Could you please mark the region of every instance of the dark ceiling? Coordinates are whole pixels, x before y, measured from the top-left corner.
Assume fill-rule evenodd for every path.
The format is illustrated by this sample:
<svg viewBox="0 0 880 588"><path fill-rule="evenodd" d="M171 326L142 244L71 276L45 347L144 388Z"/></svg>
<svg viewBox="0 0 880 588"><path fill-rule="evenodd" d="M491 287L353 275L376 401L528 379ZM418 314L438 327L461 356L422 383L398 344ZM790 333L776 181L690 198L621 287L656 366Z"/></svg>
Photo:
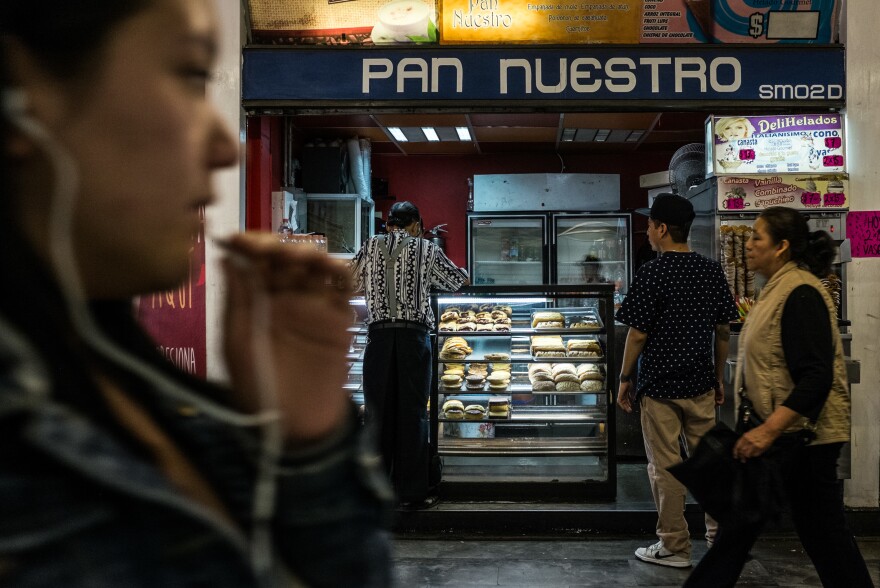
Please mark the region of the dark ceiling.
<svg viewBox="0 0 880 588"><path fill-rule="evenodd" d="M684 144L703 141L703 124L707 116L706 112L548 113L423 113L390 114L384 113L358 114L297 114L288 118L297 140L303 143L350 137L370 138L374 153L395 153L407 155L449 155L530 152L572 153L601 151L622 153L672 150ZM435 128L441 140L428 141L422 131L423 126ZM389 130L392 126L400 129L410 140L404 141L396 139ZM471 140L460 140L455 128L466 128Z"/></svg>

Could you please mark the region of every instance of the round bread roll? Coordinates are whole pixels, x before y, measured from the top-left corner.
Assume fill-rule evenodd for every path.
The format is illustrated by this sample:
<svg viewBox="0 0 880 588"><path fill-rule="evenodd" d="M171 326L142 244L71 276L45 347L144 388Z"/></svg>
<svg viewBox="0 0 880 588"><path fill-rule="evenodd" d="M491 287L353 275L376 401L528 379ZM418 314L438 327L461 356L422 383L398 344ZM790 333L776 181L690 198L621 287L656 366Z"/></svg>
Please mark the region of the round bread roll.
<svg viewBox="0 0 880 588"><path fill-rule="evenodd" d="M492 391L503 391L508 389L509 382L503 382L501 383L494 384L492 383L489 384L489 389Z"/></svg>
<svg viewBox="0 0 880 588"><path fill-rule="evenodd" d="M567 374L576 375L576 369L574 364L568 363L558 363L553 365L551 371L551 375L555 378L561 374Z"/></svg>
<svg viewBox="0 0 880 588"><path fill-rule="evenodd" d="M501 370L494 370L488 377L487 379L491 385L492 382L497 383L503 381L508 381L512 378L510 372L505 371Z"/></svg>
<svg viewBox="0 0 880 588"><path fill-rule="evenodd" d="M461 384L462 380L461 375L457 374L445 374L441 377L441 381L444 385L451 386L456 386Z"/></svg>
<svg viewBox="0 0 880 588"><path fill-rule="evenodd" d="M454 368L456 369L449 369L444 371L442 375L456 375L463 379L465 373L463 369L459 368Z"/></svg>
<svg viewBox="0 0 880 588"><path fill-rule="evenodd" d="M556 391L556 384L550 380L545 381L536 381L532 382L532 390L538 392Z"/></svg>
<svg viewBox="0 0 880 588"><path fill-rule="evenodd" d="M493 353L487 353L483 356L487 360L509 360L510 357L508 353L495 352Z"/></svg>
<svg viewBox="0 0 880 588"><path fill-rule="evenodd" d="M453 321L459 319L459 313L454 311L446 311L441 315L440 320L442 322Z"/></svg>
<svg viewBox="0 0 880 588"><path fill-rule="evenodd" d="M580 391L580 384L577 382L566 381L562 381L555 384L556 391L565 392Z"/></svg>
<svg viewBox="0 0 880 588"><path fill-rule="evenodd" d="M447 419L454 420L459 420L463 419L465 414L463 408L452 408L443 412Z"/></svg>
<svg viewBox="0 0 880 588"><path fill-rule="evenodd" d="M572 382L579 383L580 381L577 375L568 373L561 373L554 378L554 382L558 383L563 382Z"/></svg>
<svg viewBox="0 0 880 588"><path fill-rule="evenodd" d="M445 412L451 409L455 409L455 408L459 409L463 411L464 407L463 403L457 399L450 399L443 403L442 410Z"/></svg>
<svg viewBox="0 0 880 588"><path fill-rule="evenodd" d="M486 409L481 405L477 404L473 404L467 406L464 410L465 418L469 420L479 420L483 419L486 415Z"/></svg>
<svg viewBox="0 0 880 588"><path fill-rule="evenodd" d="M600 392L604 390L605 385L604 381L600 380L585 380L580 383L580 390L587 392Z"/></svg>

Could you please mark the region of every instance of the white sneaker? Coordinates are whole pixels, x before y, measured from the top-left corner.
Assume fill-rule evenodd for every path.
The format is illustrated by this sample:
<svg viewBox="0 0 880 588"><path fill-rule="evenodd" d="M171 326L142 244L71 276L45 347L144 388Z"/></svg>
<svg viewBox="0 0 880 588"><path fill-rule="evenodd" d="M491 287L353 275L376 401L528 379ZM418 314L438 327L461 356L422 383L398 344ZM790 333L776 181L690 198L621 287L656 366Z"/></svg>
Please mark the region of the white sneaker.
<svg viewBox="0 0 880 588"><path fill-rule="evenodd" d="M672 552L664 548L661 540L656 543L645 548L638 548L635 552L635 556L639 559L646 562L665 566L681 568L691 567L691 563L690 559Z"/></svg>

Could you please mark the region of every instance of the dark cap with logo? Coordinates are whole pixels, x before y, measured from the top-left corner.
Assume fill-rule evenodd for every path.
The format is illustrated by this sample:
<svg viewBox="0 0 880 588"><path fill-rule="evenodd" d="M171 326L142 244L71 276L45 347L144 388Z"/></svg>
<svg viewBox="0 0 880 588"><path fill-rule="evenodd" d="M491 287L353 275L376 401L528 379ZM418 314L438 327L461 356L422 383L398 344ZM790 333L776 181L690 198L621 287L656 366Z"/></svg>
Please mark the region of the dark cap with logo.
<svg viewBox="0 0 880 588"><path fill-rule="evenodd" d="M648 216L653 219L671 226L683 227L691 223L695 217L693 206L689 200L676 194L668 193L661 193L656 196L650 209L646 208L637 209L636 212Z"/></svg>

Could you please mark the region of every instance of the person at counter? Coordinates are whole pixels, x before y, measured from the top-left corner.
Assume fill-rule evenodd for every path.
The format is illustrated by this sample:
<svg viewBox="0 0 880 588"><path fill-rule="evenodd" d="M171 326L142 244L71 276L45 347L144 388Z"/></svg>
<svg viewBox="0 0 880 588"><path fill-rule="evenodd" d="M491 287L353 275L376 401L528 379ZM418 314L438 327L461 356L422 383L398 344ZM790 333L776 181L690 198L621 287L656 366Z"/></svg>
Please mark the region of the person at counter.
<svg viewBox="0 0 880 588"><path fill-rule="evenodd" d="M836 251L832 238L823 231L810 232L805 217L793 208L771 207L760 213L746 247L747 267L768 279L747 316L740 334L735 390L744 390L762 424L744 433L733 447L733 457L742 461L758 458L771 449L783 482L782 492L789 502L793 524L824 586L854 588L873 587L868 569L845 519L843 500L843 481L837 477L837 461L842 447L850 438L850 398L835 305L818 278L827 276ZM684 585L688 587L722 588L735 585L764 523L760 522L720 526L714 547L707 552ZM801 436L806 429L814 439L808 445L791 435Z"/></svg>
<svg viewBox="0 0 880 588"><path fill-rule="evenodd" d="M8 280L0 292L0 587L153 587L388 586L392 583L387 525L391 492L372 463L345 384L351 323L351 277L345 264L316 251L282 244L271 234L240 234L224 238L226 299L222 341L230 384L208 383L174 367L134 319L133 297L177 288L191 275L190 251L202 225L201 209L213 203L212 172L238 163L237 141L210 100L208 86L218 45L215 2L192 0L0 2L0 54L3 106L0 121L0 273Z"/></svg>
<svg viewBox="0 0 880 588"><path fill-rule="evenodd" d="M426 408L429 397L432 371L432 351L429 334L435 319L430 303L430 289L454 291L469 283L466 271L455 266L437 245L421 237L422 222L418 207L405 201L393 204L386 222L389 233L372 237L363 244L351 263L357 292L363 292L366 301L368 337L363 362L363 385L366 410L365 421L376 436L385 467L402 507L406 509L430 508L439 498L431 492L439 481L439 461L429 465L428 418Z"/></svg>
<svg viewBox="0 0 880 588"><path fill-rule="evenodd" d="M691 451L715 423L715 406L723 403L722 372L728 349L729 322L739 317L721 265L689 249L687 239L695 215L691 202L677 195L665 193L658 195L648 213L647 239L660 257L643 264L615 318L629 327L622 362L617 403L627 413L632 412L634 399L639 399L642 429L648 464L648 475L658 515L656 543L636 550L635 556L644 562L673 567L689 567L691 563L691 542L684 514L686 490L666 469L681 462L680 439L684 441L686 450ZM711 545L718 525L706 516L706 539ZM633 380L638 360L638 393L633 395Z"/></svg>

